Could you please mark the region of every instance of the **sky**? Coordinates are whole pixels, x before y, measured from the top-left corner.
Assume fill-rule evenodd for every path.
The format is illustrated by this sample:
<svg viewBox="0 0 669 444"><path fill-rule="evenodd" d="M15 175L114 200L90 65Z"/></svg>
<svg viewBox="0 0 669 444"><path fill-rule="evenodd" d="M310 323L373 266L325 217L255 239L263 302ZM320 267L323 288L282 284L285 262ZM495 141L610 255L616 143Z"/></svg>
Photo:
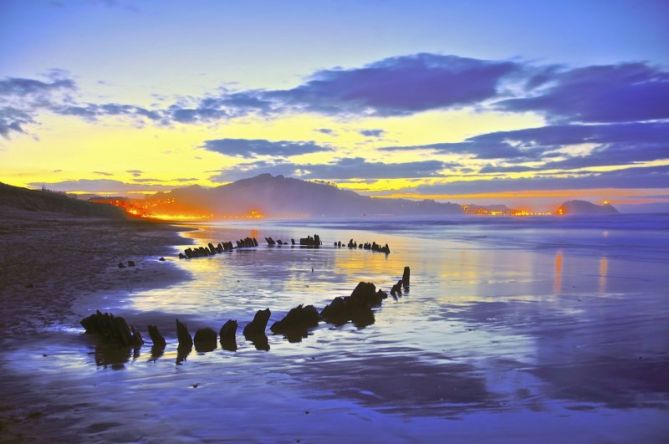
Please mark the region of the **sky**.
<svg viewBox="0 0 669 444"><path fill-rule="evenodd" d="M546 210L570 198L605 201L631 211L669 210L669 4L665 1L402 1L260 1L0 0L0 181L14 185L82 193L136 196L190 185L215 186L262 173L325 181L368 195L485 204L493 202Z"/></svg>

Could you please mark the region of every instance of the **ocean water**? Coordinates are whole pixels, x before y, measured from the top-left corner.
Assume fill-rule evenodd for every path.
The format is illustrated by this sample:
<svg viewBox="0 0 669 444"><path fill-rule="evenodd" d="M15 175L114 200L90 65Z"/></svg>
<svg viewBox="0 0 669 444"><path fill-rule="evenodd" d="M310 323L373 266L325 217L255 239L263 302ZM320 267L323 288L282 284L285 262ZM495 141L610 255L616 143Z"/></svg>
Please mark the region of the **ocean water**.
<svg viewBox="0 0 669 444"><path fill-rule="evenodd" d="M191 279L163 288L128 294L102 294L78 307L82 315L97 308L124 316L144 331L147 324L157 324L169 342L163 355L153 355L149 343L136 353L110 353L87 340L76 327L65 325L52 332L59 339L47 347L50 359L42 359L43 348L10 364L14 372L32 377L46 398L61 407L74 432L90 441L198 442L202 441L323 442L346 440L353 442L565 442L665 442L669 441L669 215L623 215L605 218L583 218L406 220L270 221L195 226L175 252L194 242L199 245L253 236L262 246L188 261L170 257L165 265L187 270ZM298 344L268 332L269 351L258 350L240 334L257 309L271 308L270 325L298 304L312 304L321 309L335 297L349 295L359 281L371 282L387 291L401 277L404 266L411 266L411 290L398 299L389 298L374 313L374 322L360 329L350 323L339 327L322 324ZM220 349L177 357L174 318L184 321L192 331L207 326L217 329L230 318L239 321L237 352ZM322 249L267 247L262 239L267 236L288 241L317 233L324 242ZM389 244L392 254L332 247L334 242L351 240Z"/></svg>

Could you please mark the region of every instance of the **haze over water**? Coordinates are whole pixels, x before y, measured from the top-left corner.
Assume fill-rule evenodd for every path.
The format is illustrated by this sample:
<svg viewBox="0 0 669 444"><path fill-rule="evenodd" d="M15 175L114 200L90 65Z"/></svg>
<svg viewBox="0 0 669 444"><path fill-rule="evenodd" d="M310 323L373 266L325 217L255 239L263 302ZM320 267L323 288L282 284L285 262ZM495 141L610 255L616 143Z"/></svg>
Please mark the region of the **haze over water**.
<svg viewBox="0 0 669 444"><path fill-rule="evenodd" d="M202 244L252 236L288 240L318 233L324 241L323 249L265 247L191 260L174 260L174 264L190 273L192 279L168 287L126 295L108 294L77 308L82 314L95 308L123 315L136 326L156 323L169 340L165 355L153 359L148 344L130 361L105 354L86 342L78 330L54 328L54 340L10 364L13 371L28 376L63 405L81 404L83 413L70 418L76 431L92 439L167 440L240 439L315 442L323 438L396 442L452 437L494 442L562 442L566 439L659 442L667 438L669 347L669 275L669 219L668 215L564 219L458 219L442 221L271 223L201 225L184 235ZM389 297L375 313L375 323L366 327L322 325L300 343L290 343L280 335L269 335L270 352L260 351L238 334L238 351L193 352L177 365L174 318L187 322L191 332L206 325L218 330L227 319L238 319L241 329L257 309L271 308L270 325L297 304L313 304L320 309L337 296L347 296L359 281L371 281L387 292L407 264L412 268L410 292L396 301ZM351 239L390 244L391 255L332 247L333 242ZM83 414L93 408L98 413L93 417Z"/></svg>

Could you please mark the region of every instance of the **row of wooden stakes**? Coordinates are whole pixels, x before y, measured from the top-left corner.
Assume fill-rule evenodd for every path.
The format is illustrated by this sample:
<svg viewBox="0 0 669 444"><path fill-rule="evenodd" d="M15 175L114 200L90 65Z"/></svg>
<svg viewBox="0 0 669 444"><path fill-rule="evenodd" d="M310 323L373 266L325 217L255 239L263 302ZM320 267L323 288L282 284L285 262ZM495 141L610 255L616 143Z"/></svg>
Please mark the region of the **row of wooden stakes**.
<svg viewBox="0 0 669 444"><path fill-rule="evenodd" d="M270 326L271 333L284 335L290 342L298 342L322 321L338 326L350 321L360 329L375 322L372 308L379 306L388 296L383 290L377 289L373 283L360 282L349 296L335 298L319 312L313 305L300 305L292 309L280 320ZM176 326L178 345L178 353L185 358L194 346L198 352L207 352L216 349L219 338L222 349L233 351L237 351L236 334L239 325L236 320L228 320L221 328L218 333L209 327L198 329L192 337L186 325L177 319ZM94 334L105 343L130 348L139 348L145 343L139 330L127 323L124 318L98 311L80 321L88 334ZM269 351L269 345L265 330L271 314L270 308L255 312L254 319L243 328L243 336L255 345L256 349ZM148 333L152 341L154 352L162 352L167 342L156 325L148 325ZM396 299L402 295L402 290L408 291L410 284L410 268L406 266L402 277L391 289L391 296Z"/></svg>
<svg viewBox="0 0 669 444"><path fill-rule="evenodd" d="M258 247L258 240L252 237L248 237L236 241L236 248L231 241L225 242L221 242L216 245L210 242L205 246L190 247L186 249L178 255L180 259L188 259L211 256L236 249ZM312 236L308 236L304 238L300 238L298 243L294 239L290 239L290 242L281 240L275 240L271 237L266 237L265 240L268 247L295 246L314 248L321 248L322 242L318 234ZM374 242L358 243L351 238L346 246L350 249L363 249L381 253L390 254L390 249L387 243L383 246ZM337 241L333 243L335 248L341 248L345 246L341 241Z"/></svg>

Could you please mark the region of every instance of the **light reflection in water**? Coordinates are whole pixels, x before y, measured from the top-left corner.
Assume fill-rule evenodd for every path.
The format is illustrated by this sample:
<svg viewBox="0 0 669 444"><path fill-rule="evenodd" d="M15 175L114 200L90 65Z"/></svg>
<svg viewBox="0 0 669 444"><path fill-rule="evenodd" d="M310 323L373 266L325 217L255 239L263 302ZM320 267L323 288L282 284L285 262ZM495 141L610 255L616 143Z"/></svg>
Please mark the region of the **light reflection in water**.
<svg viewBox="0 0 669 444"><path fill-rule="evenodd" d="M554 273L553 294L558 295L562 293L562 282L563 260L563 250L557 250L555 254L554 263Z"/></svg>
<svg viewBox="0 0 669 444"><path fill-rule="evenodd" d="M606 256L602 256L599 261L599 269L598 294L602 294L606 293L607 282L608 268L608 260Z"/></svg>

